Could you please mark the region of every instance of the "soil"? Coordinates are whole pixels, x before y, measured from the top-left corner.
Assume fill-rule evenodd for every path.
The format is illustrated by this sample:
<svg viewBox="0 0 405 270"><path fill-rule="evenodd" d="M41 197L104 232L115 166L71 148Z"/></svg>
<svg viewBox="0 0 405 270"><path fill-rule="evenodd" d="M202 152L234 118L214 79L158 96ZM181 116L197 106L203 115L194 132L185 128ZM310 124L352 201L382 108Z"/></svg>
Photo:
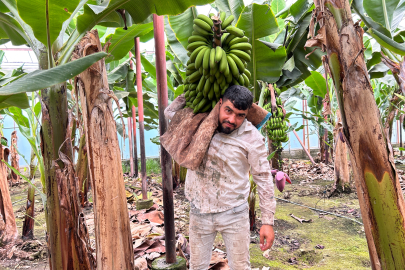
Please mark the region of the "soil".
<svg viewBox="0 0 405 270"><path fill-rule="evenodd" d="M285 201L277 200L277 207L274 226L275 234L275 240L271 250L264 252L259 249L260 210L258 196L256 201L257 225L257 230L251 233L250 257L253 269L284 269L370 269L370 264L366 240L363 227L361 223L361 216L356 194L353 185L350 191L338 192L329 198L333 185L333 167L320 164L313 166L305 161L290 161L286 160L284 171L289 173L293 185L287 184L282 194L276 189L275 197L299 204L292 204ZM161 238L165 228L159 222L162 205L161 176L153 174L148 176L149 192L155 204L154 208L142 213L143 216L153 213L156 220L141 219L140 213L135 208L135 201L140 192L140 180L126 177L126 182L128 205L135 246L139 247L149 241L156 244L155 235ZM18 248L37 256L31 260L22 259L14 256L10 259L0 261L0 269L49 269L46 249L46 231L45 214L41 199L38 195L35 202L35 240L25 241L20 240ZM188 238L188 220L189 204L184 195L184 184L180 184L174 192L176 234L186 236L178 240ZM19 232L21 233L28 187L28 183L22 183L17 186L11 187L11 195ZM93 214L91 205L92 199L89 193L90 206L83 209L89 230L92 246L95 247ZM225 254L220 251L226 251L221 235L217 235L214 245L218 254L223 254L217 265L225 265ZM310 209L305 206L321 209L344 217L321 213ZM148 257L154 253L156 258L164 255L164 245L159 252L148 253ZM141 235L138 229L142 226L149 226L146 235ZM183 240L183 249L187 251L187 240ZM290 214L299 219L311 220L301 223ZM144 258L139 254L136 262ZM150 265L153 259L144 261Z"/></svg>

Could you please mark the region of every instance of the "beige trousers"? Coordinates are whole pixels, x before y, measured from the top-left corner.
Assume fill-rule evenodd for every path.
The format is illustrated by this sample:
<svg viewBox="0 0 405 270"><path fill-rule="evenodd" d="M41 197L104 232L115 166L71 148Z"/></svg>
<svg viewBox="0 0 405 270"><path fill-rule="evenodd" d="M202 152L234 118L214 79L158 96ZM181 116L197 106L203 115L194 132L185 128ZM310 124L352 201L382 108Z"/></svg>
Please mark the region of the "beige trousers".
<svg viewBox="0 0 405 270"><path fill-rule="evenodd" d="M239 206L224 212L216 213L199 213L199 210L191 206L190 215L189 235L191 251L190 264L190 270L207 270L209 266L212 253L213 245L217 232L220 232L225 243L228 261L229 266L231 270L245 270L250 269L249 245L250 241L249 220L248 206L247 202Z"/></svg>

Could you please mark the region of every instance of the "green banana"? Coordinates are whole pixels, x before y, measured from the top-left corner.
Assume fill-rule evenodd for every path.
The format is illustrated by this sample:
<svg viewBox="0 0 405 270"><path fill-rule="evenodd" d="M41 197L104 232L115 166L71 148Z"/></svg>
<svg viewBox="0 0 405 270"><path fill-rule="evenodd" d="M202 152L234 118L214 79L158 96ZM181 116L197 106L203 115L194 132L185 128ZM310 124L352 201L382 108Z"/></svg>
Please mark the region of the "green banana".
<svg viewBox="0 0 405 270"><path fill-rule="evenodd" d="M202 49L207 48L209 47L206 47L202 46L197 48L192 52L192 54L190 56L190 60L189 58L190 63L194 63L198 54Z"/></svg>
<svg viewBox="0 0 405 270"><path fill-rule="evenodd" d="M187 46L186 50L187 48L187 50L192 52L193 51L197 48L201 46L205 46L207 45L206 42L198 41L196 42L191 43Z"/></svg>
<svg viewBox="0 0 405 270"><path fill-rule="evenodd" d="M199 79L201 78L201 74L197 71L196 71L188 77L190 82L191 83L195 82Z"/></svg>
<svg viewBox="0 0 405 270"><path fill-rule="evenodd" d="M223 45L227 39L229 35L230 37L230 34L228 33L223 33L221 37L221 44Z"/></svg>
<svg viewBox="0 0 405 270"><path fill-rule="evenodd" d="M195 68L198 69L201 67L202 63L205 53L208 49L209 52L209 48L207 47L206 47L202 49L198 54L195 61Z"/></svg>
<svg viewBox="0 0 405 270"><path fill-rule="evenodd" d="M223 73L226 71L226 68L228 65L226 53L222 53L222 57L219 65L219 70L222 74Z"/></svg>
<svg viewBox="0 0 405 270"><path fill-rule="evenodd" d="M241 37L237 37L233 39L233 40L228 43L229 46L231 46L237 43L249 42L248 41L249 39L245 36Z"/></svg>
<svg viewBox="0 0 405 270"><path fill-rule="evenodd" d="M215 49L215 61L217 64L220 60L221 62L222 56L225 52L223 50L220 46L217 46Z"/></svg>
<svg viewBox="0 0 405 270"><path fill-rule="evenodd" d="M208 94L208 98L209 100L213 100L214 96L215 98L214 86L211 86L211 88Z"/></svg>
<svg viewBox="0 0 405 270"><path fill-rule="evenodd" d="M232 57L228 55L227 58L228 63L233 76L236 78L240 77L239 76L239 71L237 66L235 62L232 58Z"/></svg>
<svg viewBox="0 0 405 270"><path fill-rule="evenodd" d="M211 75L209 79L212 85L213 82L214 84L215 78L216 80L215 76Z"/></svg>
<svg viewBox="0 0 405 270"><path fill-rule="evenodd" d="M245 52L241 50L232 50L229 52L235 55L239 58L247 62L250 62L251 60L251 59L250 55Z"/></svg>
<svg viewBox="0 0 405 270"><path fill-rule="evenodd" d="M220 14L220 18L221 22L224 22L225 21L226 13L221 11Z"/></svg>
<svg viewBox="0 0 405 270"><path fill-rule="evenodd" d="M189 91L195 90L197 88L197 84L190 84Z"/></svg>
<svg viewBox="0 0 405 270"><path fill-rule="evenodd" d="M199 41L203 42L208 43L207 39L205 37L198 35L193 35L188 38L188 42L189 44L195 42Z"/></svg>
<svg viewBox="0 0 405 270"><path fill-rule="evenodd" d="M250 82L249 78L243 73L242 75L244 79L245 84L243 85L246 87L248 87Z"/></svg>
<svg viewBox="0 0 405 270"><path fill-rule="evenodd" d="M214 82L214 89L213 87L215 95L217 99L219 99L221 95L219 83L218 85L218 82Z"/></svg>
<svg viewBox="0 0 405 270"><path fill-rule="evenodd" d="M231 73L229 72L227 76L226 74L226 83L228 83L228 84L232 82L233 77Z"/></svg>
<svg viewBox="0 0 405 270"><path fill-rule="evenodd" d="M243 86L245 84L244 79L242 75L239 75L239 76L238 80L239 84Z"/></svg>
<svg viewBox="0 0 405 270"><path fill-rule="evenodd" d="M196 89L198 91L196 92L201 92L203 90L204 84L204 80L205 79L201 78Z"/></svg>
<svg viewBox="0 0 405 270"><path fill-rule="evenodd" d="M251 74L247 68L246 70L245 68L244 73L249 79L250 81L251 75Z"/></svg>
<svg viewBox="0 0 405 270"><path fill-rule="evenodd" d="M205 22L211 27L213 26L213 21L207 16L203 14L200 14L196 17L199 19L204 21Z"/></svg>
<svg viewBox="0 0 405 270"><path fill-rule="evenodd" d="M230 84L226 84L225 86L221 88L222 90L221 91L221 95L224 95L226 90L228 89L229 85Z"/></svg>
<svg viewBox="0 0 405 270"><path fill-rule="evenodd" d="M189 69L191 70L187 70L186 72L186 76L188 76L192 74L196 71L195 69L193 70Z"/></svg>
<svg viewBox="0 0 405 270"><path fill-rule="evenodd" d="M196 34L191 33L193 34L191 35L207 35L207 36L211 34L211 32L209 32L198 26L199 25L194 24L193 27L194 30Z"/></svg>
<svg viewBox="0 0 405 270"><path fill-rule="evenodd" d="M244 42L242 43L237 43L231 46L230 47L231 50L235 50L233 49L240 50L250 50L252 47L250 43Z"/></svg>
<svg viewBox="0 0 405 270"><path fill-rule="evenodd" d="M232 80L232 84L235 85L240 85L238 81L234 78Z"/></svg>
<svg viewBox="0 0 405 270"><path fill-rule="evenodd" d="M209 61L210 65L209 65L211 70L214 69L215 63L216 65L215 60L216 49L215 48L211 48L210 52Z"/></svg>
<svg viewBox="0 0 405 270"><path fill-rule="evenodd" d="M203 68L204 70L208 70L209 69L209 65L210 55L211 50L207 49L209 50L206 50L204 55L203 58ZM206 75L205 73L204 75Z"/></svg>
<svg viewBox="0 0 405 270"><path fill-rule="evenodd" d="M196 70L195 65L195 63L192 63L187 66L187 70Z"/></svg>
<svg viewBox="0 0 405 270"><path fill-rule="evenodd" d="M232 34L237 37L242 37L244 36L244 32L243 30L233 26L228 26L227 28L226 26L226 31L231 34Z"/></svg>
<svg viewBox="0 0 405 270"><path fill-rule="evenodd" d="M208 32L212 31L212 29L210 25L206 22L200 19L197 18L193 20L194 24L198 26L204 30Z"/></svg>
<svg viewBox="0 0 405 270"><path fill-rule="evenodd" d="M204 98L205 96L206 98L209 92L211 87L211 83L210 80L206 80L203 91Z"/></svg>
<svg viewBox="0 0 405 270"><path fill-rule="evenodd" d="M201 109L200 110L201 114L202 113L206 112L211 109L211 102L207 102L203 108Z"/></svg>
<svg viewBox="0 0 405 270"><path fill-rule="evenodd" d="M236 65L239 70L239 73L243 73L245 69L243 62L235 55L230 53L229 55L234 61Z"/></svg>
<svg viewBox="0 0 405 270"><path fill-rule="evenodd" d="M228 35L226 39L224 41L223 45L228 45L232 40L236 38L237 37L229 33L227 33Z"/></svg>
<svg viewBox="0 0 405 270"><path fill-rule="evenodd" d="M229 17L224 20L222 20L221 28L224 29L226 29L233 21L235 17L233 16L235 15L230 15Z"/></svg>

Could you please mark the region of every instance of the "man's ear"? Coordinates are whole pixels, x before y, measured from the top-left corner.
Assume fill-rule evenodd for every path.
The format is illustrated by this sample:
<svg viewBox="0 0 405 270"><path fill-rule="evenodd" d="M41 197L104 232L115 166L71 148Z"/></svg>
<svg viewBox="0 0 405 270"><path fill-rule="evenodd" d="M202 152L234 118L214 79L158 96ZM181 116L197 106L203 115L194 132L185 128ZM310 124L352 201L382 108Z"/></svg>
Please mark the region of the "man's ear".
<svg viewBox="0 0 405 270"><path fill-rule="evenodd" d="M220 105L221 107L222 103L222 98L220 98L218 102Z"/></svg>

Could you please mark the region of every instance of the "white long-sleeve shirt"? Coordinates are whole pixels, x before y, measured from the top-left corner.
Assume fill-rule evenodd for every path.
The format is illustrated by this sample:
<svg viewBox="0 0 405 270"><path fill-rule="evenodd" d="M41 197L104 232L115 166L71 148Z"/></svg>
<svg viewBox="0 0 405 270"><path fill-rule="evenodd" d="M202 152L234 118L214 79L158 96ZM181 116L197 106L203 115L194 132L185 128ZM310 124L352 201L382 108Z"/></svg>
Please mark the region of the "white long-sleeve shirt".
<svg viewBox="0 0 405 270"><path fill-rule="evenodd" d="M273 225L276 202L274 196L274 187L269 163L267 159L267 152L264 138L256 128L249 121L245 119L242 125L230 134L216 132L213 137L202 163L197 170L187 170L185 189L185 194L188 200L202 213L214 213L226 211L242 204L246 202L248 197L250 188L249 175L250 171L258 190L262 224L266 224ZM171 119L177 110L181 109L185 104L184 98L180 96L164 111L167 118Z"/></svg>

